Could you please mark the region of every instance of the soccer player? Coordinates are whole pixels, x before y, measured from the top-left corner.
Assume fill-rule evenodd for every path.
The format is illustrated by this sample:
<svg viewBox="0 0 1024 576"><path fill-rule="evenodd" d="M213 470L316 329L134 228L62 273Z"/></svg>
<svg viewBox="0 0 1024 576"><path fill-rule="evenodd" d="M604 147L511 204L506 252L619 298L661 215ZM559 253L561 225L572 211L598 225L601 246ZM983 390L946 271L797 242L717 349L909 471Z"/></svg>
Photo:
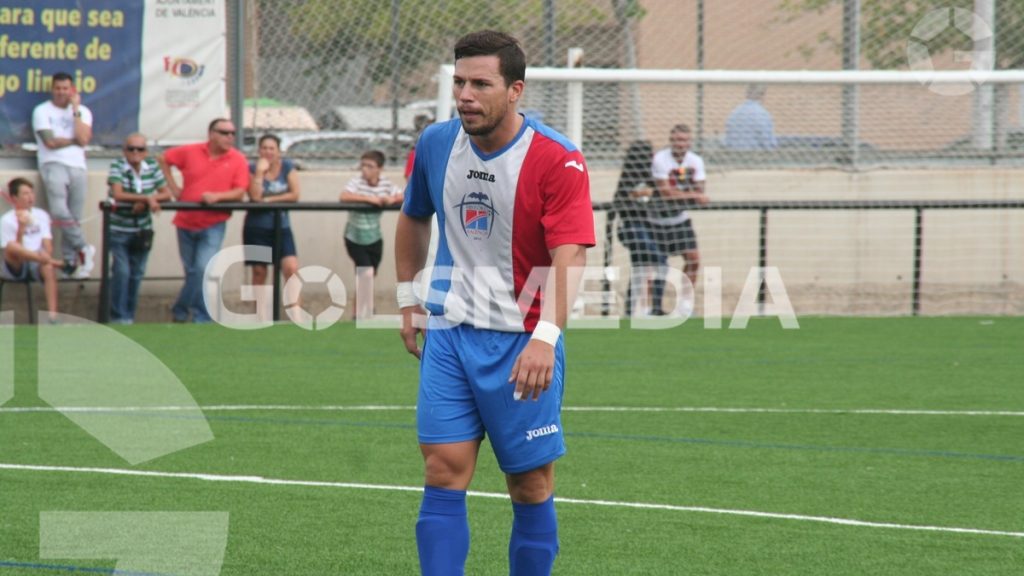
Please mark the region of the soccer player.
<svg viewBox="0 0 1024 576"><path fill-rule="evenodd" d="M560 412L563 389L564 352L561 331L577 289L587 249L595 239L587 168L581 154L564 136L516 111L524 90L525 56L515 37L491 30L464 35L455 45L454 98L460 118L427 127L420 139L396 234L398 299L403 321L401 336L408 351L420 359L420 382L417 409L418 436L425 465L425 490L415 533L423 576L463 574L470 543L465 496L474 472L481 441L486 433L506 478L514 515L509 551L510 575L549 575L559 546L554 501L554 461L565 453ZM439 238L430 293L424 305L431 315L425 320L411 283L426 263L433 214L437 214ZM422 350L416 336L426 328Z"/></svg>

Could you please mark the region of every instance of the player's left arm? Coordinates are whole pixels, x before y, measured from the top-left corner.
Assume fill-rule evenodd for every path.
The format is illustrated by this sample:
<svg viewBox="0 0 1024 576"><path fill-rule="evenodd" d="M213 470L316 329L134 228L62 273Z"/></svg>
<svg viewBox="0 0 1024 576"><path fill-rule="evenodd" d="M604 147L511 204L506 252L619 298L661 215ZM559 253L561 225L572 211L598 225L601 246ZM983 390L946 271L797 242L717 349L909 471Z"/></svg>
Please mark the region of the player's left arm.
<svg viewBox="0 0 1024 576"><path fill-rule="evenodd" d="M575 244L565 244L557 247L551 251L552 261L545 286L539 321L530 340L515 362L508 382L515 383L514 398L537 400L542 392L547 391L552 381L555 362L555 344L544 341L545 333L552 334L556 342L560 331L565 328L571 306L576 298L586 260L586 246Z"/></svg>
<svg viewBox="0 0 1024 576"><path fill-rule="evenodd" d="M540 316L529 342L515 362L508 382L515 384L514 398L518 399L539 398L540 394L549 388L553 377L556 345L576 297L586 262L586 248L595 244L592 207L588 172L583 158L578 151L571 151L554 164L541 186L544 200L544 213L540 218L551 260L542 296Z"/></svg>

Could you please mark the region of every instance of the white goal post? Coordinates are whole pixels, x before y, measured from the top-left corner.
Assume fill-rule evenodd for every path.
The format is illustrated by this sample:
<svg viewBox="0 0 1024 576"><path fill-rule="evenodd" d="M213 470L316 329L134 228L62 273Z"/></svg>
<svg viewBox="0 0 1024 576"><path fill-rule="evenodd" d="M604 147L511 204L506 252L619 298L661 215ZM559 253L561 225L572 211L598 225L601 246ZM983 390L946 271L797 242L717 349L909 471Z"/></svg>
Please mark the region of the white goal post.
<svg viewBox="0 0 1024 576"><path fill-rule="evenodd" d="M696 85L701 84L755 84L840 85L845 86L882 85L963 86L967 89L1002 84L1024 84L1024 70L991 70L977 69L956 71L854 70L829 71L825 70L700 70L527 67L526 80L563 82L571 85L577 83L663 83ZM452 93L454 64L440 65L438 76L436 119L442 121L450 119L453 108ZM580 127L579 132L566 135L579 146L582 142L582 117L584 112L582 98L567 98L567 126Z"/></svg>

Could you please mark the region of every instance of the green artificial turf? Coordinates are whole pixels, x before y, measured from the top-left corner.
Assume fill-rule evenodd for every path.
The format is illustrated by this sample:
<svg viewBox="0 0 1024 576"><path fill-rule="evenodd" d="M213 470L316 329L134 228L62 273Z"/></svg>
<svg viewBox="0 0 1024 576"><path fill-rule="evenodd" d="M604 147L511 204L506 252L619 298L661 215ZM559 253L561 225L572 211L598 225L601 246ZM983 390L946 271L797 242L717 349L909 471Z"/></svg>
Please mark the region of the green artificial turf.
<svg viewBox="0 0 1024 576"><path fill-rule="evenodd" d="M1024 356L1020 353L1024 318L803 318L799 330L782 330L776 320L753 320L747 330L707 330L695 319L671 330L569 330L564 425L569 452L557 465L561 551L554 574L721 575L1019 575L1024 567ZM413 531L419 500L422 470L415 432L417 361L405 352L396 332L340 324L316 333L285 325L252 332L191 325L140 325L118 328L65 326L15 329L15 396L0 412L0 462L72 469L0 470L0 576L113 570L114 559L40 557L41 512L228 512L230 521L222 575L416 574L418 569ZM38 374L53 374L53 340L55 334L77 348L62 355L63 387L85 390L131 366L149 376L164 371L204 412L103 413L79 417L112 420L142 441L155 427L208 425L215 439L134 465L67 418L53 411L11 411L17 407L44 407ZM511 510L504 499L471 495L469 505L473 541L466 574L504 574ZM505 482L485 442L472 490L501 495ZM114 475L82 468L222 475L224 480ZM917 526L1010 532L1017 536L908 529ZM326 485L268 484L242 480L252 477L330 483ZM829 518L864 521L866 526L820 521ZM938 411L952 414L910 414L890 411Z"/></svg>

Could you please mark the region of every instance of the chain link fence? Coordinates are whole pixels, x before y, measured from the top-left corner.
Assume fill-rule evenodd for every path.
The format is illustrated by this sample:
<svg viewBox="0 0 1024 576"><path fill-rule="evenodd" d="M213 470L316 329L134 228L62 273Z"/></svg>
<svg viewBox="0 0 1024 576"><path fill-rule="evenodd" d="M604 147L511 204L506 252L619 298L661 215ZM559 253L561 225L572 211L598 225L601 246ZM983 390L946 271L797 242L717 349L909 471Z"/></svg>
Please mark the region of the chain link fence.
<svg viewBox="0 0 1024 576"><path fill-rule="evenodd" d="M296 0L223 0L228 9L228 62L242 61L240 77L228 76L229 92L238 86L245 98L246 152L254 151L253 136L264 131L292 133L289 154L324 168L348 168L357 152L372 144L400 159L422 124L435 116L439 66L451 62L453 42L466 32L487 27L505 30L521 38L530 66L566 66L570 48L582 49L582 66L611 69L756 70L964 70L969 68L1024 69L1024 0L921 0L911 3L888 0L772 0L754 3L735 0ZM726 141L730 114L745 101L747 87L740 84L648 84L624 82L587 83L584 90L582 146L592 165L616 166L631 141L642 138L663 147L670 127L683 121L694 129L694 148L719 169L816 167L858 171L891 166L1017 166L1024 154L1024 84L973 85L956 94L909 82L902 86L770 85L760 102L773 118L776 143L769 152L734 153ZM530 81L522 109L566 132L566 83ZM0 154L30 156L30 152L11 145ZM235 51L238 29L244 37Z"/></svg>
<svg viewBox="0 0 1024 576"><path fill-rule="evenodd" d="M910 5L883 0L780 0L752 5L738 0L533 0L527 1L413 0L246 0L247 20L245 93L251 106L264 109L253 116L252 130L309 130L309 116L321 131L358 131L390 134L391 154L399 156L417 130L417 117L433 118L439 65L451 62L453 44L464 32L487 27L509 31L521 39L530 66L566 66L569 48L583 49L583 66L616 69L827 70L916 69L924 64L953 71L975 65L1011 70L1024 64L1024 2L1005 0L920 1ZM585 85L582 145L591 163L615 164L632 139L644 138L662 146L672 125L684 121L696 130L695 148L736 167L808 166L856 169L917 163L975 165L1014 163L1024 150L1024 87L1003 84L947 94L913 83L897 87L856 86L852 117L857 124L855 154L843 118L850 92L839 86L771 85L761 103L772 114L777 141L773 154L727 154L725 134L730 113L746 99L743 85L649 85L614 82ZM566 130L566 88L563 82L530 82L522 109L558 129ZM327 139L308 147L311 154L346 157L358 143ZM981 142L977 136L979 121L990 138Z"/></svg>

